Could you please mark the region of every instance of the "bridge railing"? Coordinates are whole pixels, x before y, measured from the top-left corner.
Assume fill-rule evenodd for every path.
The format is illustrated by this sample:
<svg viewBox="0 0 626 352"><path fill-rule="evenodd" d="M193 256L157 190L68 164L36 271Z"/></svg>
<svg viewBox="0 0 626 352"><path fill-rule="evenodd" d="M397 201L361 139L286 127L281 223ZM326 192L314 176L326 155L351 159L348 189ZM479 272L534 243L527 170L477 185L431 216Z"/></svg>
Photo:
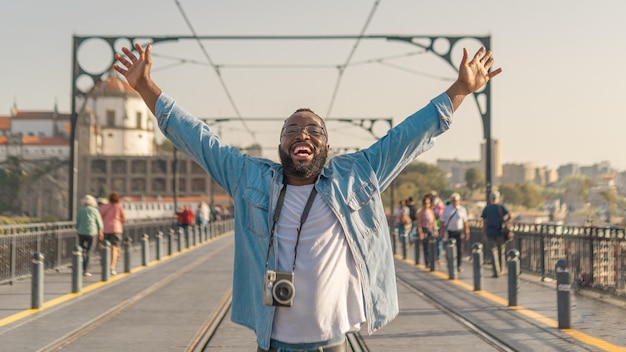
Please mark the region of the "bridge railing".
<svg viewBox="0 0 626 352"><path fill-rule="evenodd" d="M513 240L507 244L507 250L514 247L520 251L521 270L539 274L543 278L556 279L555 267L558 259L566 259L571 277L574 285L581 288L592 288L617 296L626 297L626 234L624 228L583 227L541 224L528 224L514 223L513 228L515 235ZM471 253L470 245L475 242L481 242L482 230L482 220L470 220L470 241L465 242L465 253ZM488 252L484 258L491 258ZM487 243L485 250L490 251Z"/></svg>
<svg viewBox="0 0 626 352"><path fill-rule="evenodd" d="M58 222L54 223L48 223L0 226L0 284L8 283L31 275L33 253L38 252L44 255L45 269L52 269L71 264L73 257L73 249L78 243L74 222ZM133 220L124 226L124 237L132 239L133 245L139 245L143 235L147 233L152 241L159 231L166 235L172 229L176 229L176 224L174 218L157 220L153 219ZM232 220L211 222L211 231L218 233L232 231ZM98 257L97 250L92 249Z"/></svg>

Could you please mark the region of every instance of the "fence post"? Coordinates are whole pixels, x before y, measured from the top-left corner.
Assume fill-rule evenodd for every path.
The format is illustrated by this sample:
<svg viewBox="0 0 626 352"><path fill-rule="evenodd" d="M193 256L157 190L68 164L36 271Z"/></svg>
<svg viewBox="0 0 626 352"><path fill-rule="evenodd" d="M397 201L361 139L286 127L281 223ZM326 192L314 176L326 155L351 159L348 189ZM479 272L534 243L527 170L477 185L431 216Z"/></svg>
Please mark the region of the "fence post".
<svg viewBox="0 0 626 352"><path fill-rule="evenodd" d="M450 280L454 280L457 279L457 263L456 238L451 238L447 240L446 249L446 254L448 271Z"/></svg>
<svg viewBox="0 0 626 352"><path fill-rule="evenodd" d="M31 289L31 309L37 309L41 308L43 304L44 290L44 256L39 252L34 252L32 261L33 263Z"/></svg>
<svg viewBox="0 0 626 352"><path fill-rule="evenodd" d="M82 253L82 249L79 245L75 245L72 254L73 254L72 267L72 293L79 293L82 289L82 275L83 277L82 266L83 260Z"/></svg>
<svg viewBox="0 0 626 352"><path fill-rule="evenodd" d="M508 295L509 301L508 306L518 306L517 299L519 287L519 281L520 263L519 259L520 253L517 249L510 249L507 253L508 286Z"/></svg>
<svg viewBox="0 0 626 352"><path fill-rule="evenodd" d="M483 272L482 273L483 253L483 246L481 242L476 242L472 244L473 267L474 287L474 291L478 291L482 290Z"/></svg>
<svg viewBox="0 0 626 352"><path fill-rule="evenodd" d="M131 250L132 238L128 236L127 236L124 241L124 272L126 273L130 273L131 271Z"/></svg>
<svg viewBox="0 0 626 352"><path fill-rule="evenodd" d="M570 316L570 278L568 266L566 259L559 259L556 264L557 297L558 317L558 329L568 329L571 327Z"/></svg>

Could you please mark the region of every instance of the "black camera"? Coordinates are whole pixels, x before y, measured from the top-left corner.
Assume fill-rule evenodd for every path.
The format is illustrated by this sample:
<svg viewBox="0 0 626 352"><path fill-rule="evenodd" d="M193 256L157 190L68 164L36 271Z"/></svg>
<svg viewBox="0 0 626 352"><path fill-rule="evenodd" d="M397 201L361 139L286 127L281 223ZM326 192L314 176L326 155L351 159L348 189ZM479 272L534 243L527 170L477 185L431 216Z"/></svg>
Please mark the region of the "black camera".
<svg viewBox="0 0 626 352"><path fill-rule="evenodd" d="M263 304L269 306L284 306L288 307L292 306L293 300L295 295L294 276L294 272L278 272L270 270L266 270L264 277Z"/></svg>

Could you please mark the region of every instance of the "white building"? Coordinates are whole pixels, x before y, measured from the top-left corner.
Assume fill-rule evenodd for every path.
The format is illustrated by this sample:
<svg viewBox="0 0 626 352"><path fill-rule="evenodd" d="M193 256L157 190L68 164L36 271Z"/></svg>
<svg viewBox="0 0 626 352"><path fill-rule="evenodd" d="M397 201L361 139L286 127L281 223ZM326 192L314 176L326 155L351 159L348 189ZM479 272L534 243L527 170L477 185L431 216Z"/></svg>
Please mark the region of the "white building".
<svg viewBox="0 0 626 352"><path fill-rule="evenodd" d="M87 96L87 101L79 119L79 141L80 154L97 155L153 156L155 152L155 137L153 117L140 95L118 76L115 70L110 70L106 78L97 84ZM77 105L82 106L85 99L77 99Z"/></svg>

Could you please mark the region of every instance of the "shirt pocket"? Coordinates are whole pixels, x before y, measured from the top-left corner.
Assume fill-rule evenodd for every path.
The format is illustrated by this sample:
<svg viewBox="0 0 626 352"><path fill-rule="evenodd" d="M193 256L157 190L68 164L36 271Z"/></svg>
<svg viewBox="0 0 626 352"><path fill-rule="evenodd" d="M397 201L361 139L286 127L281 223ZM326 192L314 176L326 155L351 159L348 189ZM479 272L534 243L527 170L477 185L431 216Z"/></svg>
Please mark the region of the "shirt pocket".
<svg viewBox="0 0 626 352"><path fill-rule="evenodd" d="M375 184L370 181L366 181L357 189L347 196L347 205L350 211L350 218L355 228L363 237L367 237L377 232L383 220L379 214L384 214L382 207L382 202L380 199L380 194Z"/></svg>
<svg viewBox="0 0 626 352"><path fill-rule="evenodd" d="M264 238L269 235L268 221L269 199L269 194L268 194L257 189L253 189L249 188L243 194L243 198L246 204L247 214L246 212L245 225L247 230L258 237Z"/></svg>

